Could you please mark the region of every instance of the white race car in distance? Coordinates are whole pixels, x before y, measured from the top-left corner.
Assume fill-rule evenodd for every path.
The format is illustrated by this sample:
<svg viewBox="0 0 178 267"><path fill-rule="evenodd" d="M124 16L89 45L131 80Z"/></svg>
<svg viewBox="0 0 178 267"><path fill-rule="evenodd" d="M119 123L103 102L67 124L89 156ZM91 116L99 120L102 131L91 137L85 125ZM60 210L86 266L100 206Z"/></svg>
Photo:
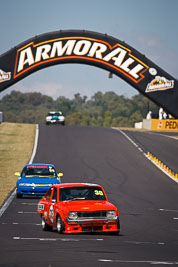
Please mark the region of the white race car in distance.
<svg viewBox="0 0 178 267"><path fill-rule="evenodd" d="M65 125L65 117L62 113L61 111L51 111L51 113L50 111L46 117L46 125L53 124L58 124Z"/></svg>

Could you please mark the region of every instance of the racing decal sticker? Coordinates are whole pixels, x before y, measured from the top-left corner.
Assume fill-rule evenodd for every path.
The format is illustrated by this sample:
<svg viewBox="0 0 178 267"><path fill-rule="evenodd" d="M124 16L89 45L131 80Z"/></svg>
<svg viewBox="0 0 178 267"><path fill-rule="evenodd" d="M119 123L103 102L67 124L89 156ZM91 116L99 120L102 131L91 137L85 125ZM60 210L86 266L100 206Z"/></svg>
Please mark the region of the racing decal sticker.
<svg viewBox="0 0 178 267"><path fill-rule="evenodd" d="M157 70L154 68L150 68L149 71L150 74L155 76L156 74L157 76Z"/></svg>
<svg viewBox="0 0 178 267"><path fill-rule="evenodd" d="M99 196L98 195L104 196L102 195L104 195L102 190L94 190L95 195Z"/></svg>
<svg viewBox="0 0 178 267"><path fill-rule="evenodd" d="M44 210L44 204L38 204L38 209L40 210Z"/></svg>
<svg viewBox="0 0 178 267"><path fill-rule="evenodd" d="M6 72L1 69L0 70L0 83L7 81L11 79L11 72Z"/></svg>
<svg viewBox="0 0 178 267"><path fill-rule="evenodd" d="M48 166L41 166L36 165L32 166L27 166L27 168L48 168Z"/></svg>
<svg viewBox="0 0 178 267"><path fill-rule="evenodd" d="M51 205L49 209L49 217L51 222L53 223L54 219L54 212L53 205Z"/></svg>
<svg viewBox="0 0 178 267"><path fill-rule="evenodd" d="M161 91L173 88L174 86L174 80L170 80L170 81L168 80L164 77L156 76L155 79L154 79L148 84L145 92Z"/></svg>
<svg viewBox="0 0 178 267"><path fill-rule="evenodd" d="M55 171L50 165L49 170L49 172L54 173Z"/></svg>
<svg viewBox="0 0 178 267"><path fill-rule="evenodd" d="M159 121L158 126L159 129L161 129L163 125L163 122L161 121Z"/></svg>

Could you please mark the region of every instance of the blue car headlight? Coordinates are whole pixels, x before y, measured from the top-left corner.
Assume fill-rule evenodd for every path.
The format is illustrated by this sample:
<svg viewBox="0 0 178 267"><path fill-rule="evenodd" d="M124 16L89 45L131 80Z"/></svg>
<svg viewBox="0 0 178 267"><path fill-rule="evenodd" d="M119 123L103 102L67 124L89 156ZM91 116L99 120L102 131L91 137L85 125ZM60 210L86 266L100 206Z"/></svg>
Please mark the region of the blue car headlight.
<svg viewBox="0 0 178 267"><path fill-rule="evenodd" d="M30 183L20 183L17 185L22 186L32 186L32 184Z"/></svg>
<svg viewBox="0 0 178 267"><path fill-rule="evenodd" d="M22 186L27 186L36 187L34 186L39 187L49 187L53 185L51 184L41 184L27 183L20 183L17 185Z"/></svg>

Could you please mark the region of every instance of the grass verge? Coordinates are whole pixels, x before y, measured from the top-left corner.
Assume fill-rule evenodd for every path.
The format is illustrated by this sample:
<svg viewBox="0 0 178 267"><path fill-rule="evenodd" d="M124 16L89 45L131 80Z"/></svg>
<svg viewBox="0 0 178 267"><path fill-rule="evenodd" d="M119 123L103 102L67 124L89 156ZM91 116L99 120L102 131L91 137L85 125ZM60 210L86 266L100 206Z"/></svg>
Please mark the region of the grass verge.
<svg viewBox="0 0 178 267"><path fill-rule="evenodd" d="M21 171L24 165L28 163L30 159L32 153L35 137L35 125L31 124L27 124L9 123L5 122L0 125L0 197L1 195L0 202L1 207L5 200L8 196L11 191L15 188L17 177L13 176L16 171Z"/></svg>

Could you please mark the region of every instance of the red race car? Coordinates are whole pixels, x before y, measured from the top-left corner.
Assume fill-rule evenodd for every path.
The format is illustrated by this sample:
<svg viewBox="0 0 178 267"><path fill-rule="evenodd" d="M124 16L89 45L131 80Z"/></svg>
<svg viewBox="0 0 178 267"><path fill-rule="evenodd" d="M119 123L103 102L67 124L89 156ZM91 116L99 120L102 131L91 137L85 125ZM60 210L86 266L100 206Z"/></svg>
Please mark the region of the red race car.
<svg viewBox="0 0 178 267"><path fill-rule="evenodd" d="M105 192L102 186L94 184L74 183L63 183L54 185L49 189L44 197L39 201L37 210L42 220L42 227L44 231L50 230L54 227L57 228L58 233L69 233L104 232L108 232L115 235L119 234L120 228L119 213L117 209L113 204L109 203Z"/></svg>

